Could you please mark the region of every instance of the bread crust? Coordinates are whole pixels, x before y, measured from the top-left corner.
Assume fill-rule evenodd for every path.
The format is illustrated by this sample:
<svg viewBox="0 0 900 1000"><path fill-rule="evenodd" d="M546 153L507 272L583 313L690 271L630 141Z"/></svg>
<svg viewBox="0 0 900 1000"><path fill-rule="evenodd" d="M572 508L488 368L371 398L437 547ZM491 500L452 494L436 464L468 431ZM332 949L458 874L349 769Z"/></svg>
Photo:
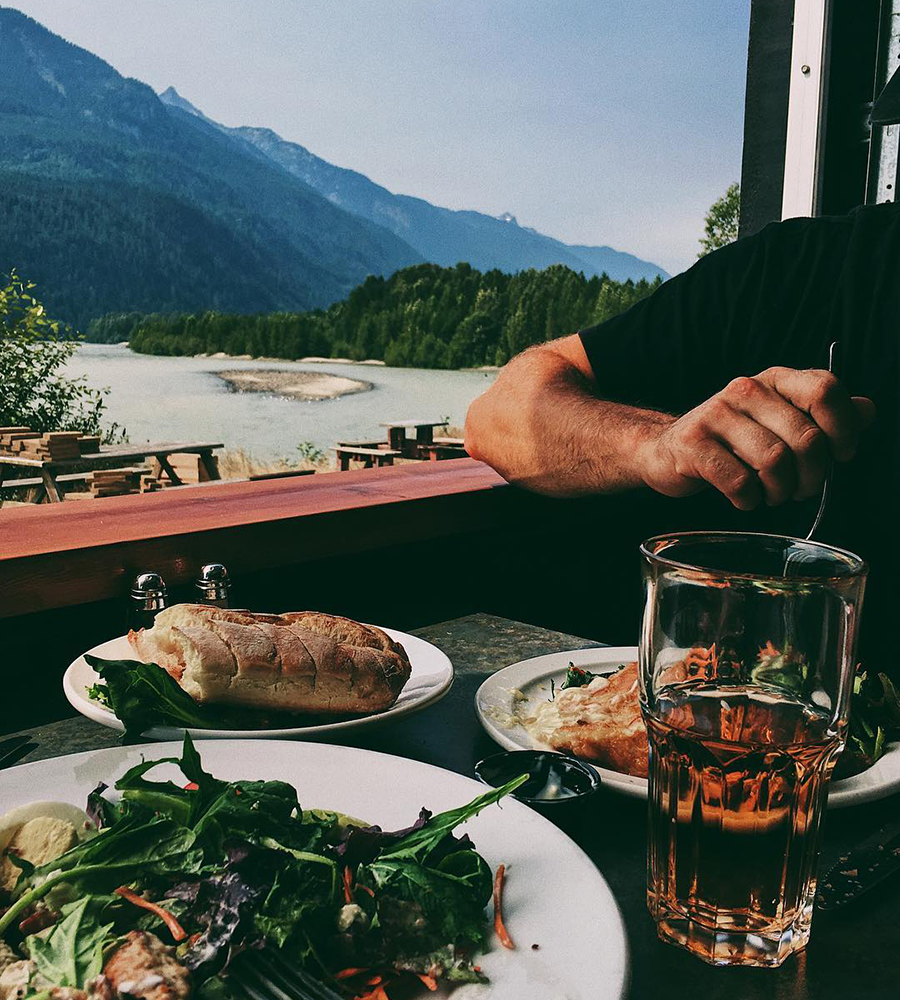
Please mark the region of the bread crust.
<svg viewBox="0 0 900 1000"><path fill-rule="evenodd" d="M394 704L410 675L410 663L403 648L379 629L336 616L312 612L268 615L197 605L177 605L158 614L152 629L129 633L129 642L142 661L160 663L199 703L217 703L301 713L368 713L382 711Z"/></svg>

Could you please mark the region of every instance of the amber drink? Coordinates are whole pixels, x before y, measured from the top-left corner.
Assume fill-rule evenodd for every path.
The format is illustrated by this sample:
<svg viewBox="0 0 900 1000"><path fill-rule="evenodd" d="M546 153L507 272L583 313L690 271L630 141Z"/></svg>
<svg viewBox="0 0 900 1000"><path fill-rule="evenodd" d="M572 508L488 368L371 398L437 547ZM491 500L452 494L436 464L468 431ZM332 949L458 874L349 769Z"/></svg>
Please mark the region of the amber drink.
<svg viewBox="0 0 900 1000"><path fill-rule="evenodd" d="M853 650L866 570L858 557L829 547L772 536L721 534L674 535L644 543L646 598L641 649L641 698L649 739L648 905L661 937L715 964L778 965L809 940L819 843L830 776L844 742L853 669Z"/></svg>

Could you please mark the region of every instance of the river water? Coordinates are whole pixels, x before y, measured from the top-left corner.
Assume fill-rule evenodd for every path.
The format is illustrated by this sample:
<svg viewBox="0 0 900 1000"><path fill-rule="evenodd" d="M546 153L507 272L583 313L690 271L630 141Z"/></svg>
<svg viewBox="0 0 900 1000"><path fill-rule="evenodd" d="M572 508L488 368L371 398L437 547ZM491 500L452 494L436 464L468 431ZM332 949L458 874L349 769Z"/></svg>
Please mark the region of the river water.
<svg viewBox="0 0 900 1000"><path fill-rule="evenodd" d="M297 444L307 441L324 451L340 440L380 439L386 435L379 422L392 420L449 418L452 425L461 426L469 403L492 384L495 372L441 371L352 364L251 361L217 358L152 356L137 354L120 345L82 344L66 368L69 375L85 375L90 386L110 388L106 419L126 427L130 441L214 440L224 442L227 448L242 448L258 459L297 458ZM372 390L333 399L307 402L266 393L236 392L215 372L238 369L297 370L328 373L372 383Z"/></svg>

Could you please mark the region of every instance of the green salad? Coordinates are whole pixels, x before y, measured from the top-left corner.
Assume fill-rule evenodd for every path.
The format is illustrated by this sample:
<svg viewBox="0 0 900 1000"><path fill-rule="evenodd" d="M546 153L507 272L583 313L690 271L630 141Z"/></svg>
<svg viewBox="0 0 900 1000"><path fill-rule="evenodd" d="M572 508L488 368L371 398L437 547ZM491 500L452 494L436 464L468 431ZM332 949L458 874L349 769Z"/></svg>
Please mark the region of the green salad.
<svg viewBox="0 0 900 1000"><path fill-rule="evenodd" d="M457 809L434 815L424 808L409 828L390 833L330 811L300 807L296 789L283 781L222 781L207 773L190 738L185 736L181 757L146 761L130 769L110 788L102 784L89 795L88 812L100 831L43 864L33 865L10 849L5 852L19 872L12 889L0 903L0 984L13 968L22 980L17 995L35 1000L108 1000L126 994L132 997L225 1000L233 995L228 974L251 950L272 948L345 997L391 997L410 985L485 981L476 960L488 943L490 925L485 910L497 885L491 870L467 835L457 836L454 829L528 780L525 774ZM150 773L161 763L177 764L184 782L151 780Z"/></svg>

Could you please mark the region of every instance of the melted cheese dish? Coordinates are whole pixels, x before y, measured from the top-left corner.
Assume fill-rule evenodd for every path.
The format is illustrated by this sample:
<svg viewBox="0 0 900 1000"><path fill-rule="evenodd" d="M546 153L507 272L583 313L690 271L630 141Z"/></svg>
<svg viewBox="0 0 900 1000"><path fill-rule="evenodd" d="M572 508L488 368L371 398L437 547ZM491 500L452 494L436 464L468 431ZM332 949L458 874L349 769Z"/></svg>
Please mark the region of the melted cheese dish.
<svg viewBox="0 0 900 1000"><path fill-rule="evenodd" d="M569 752L620 772L641 776L647 776L647 738L638 698L637 663L631 663L612 674L595 677L587 685L559 690L553 700L541 703L531 716L523 716L520 721L534 740L555 750Z"/></svg>

